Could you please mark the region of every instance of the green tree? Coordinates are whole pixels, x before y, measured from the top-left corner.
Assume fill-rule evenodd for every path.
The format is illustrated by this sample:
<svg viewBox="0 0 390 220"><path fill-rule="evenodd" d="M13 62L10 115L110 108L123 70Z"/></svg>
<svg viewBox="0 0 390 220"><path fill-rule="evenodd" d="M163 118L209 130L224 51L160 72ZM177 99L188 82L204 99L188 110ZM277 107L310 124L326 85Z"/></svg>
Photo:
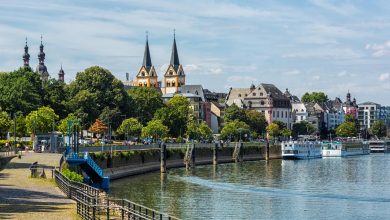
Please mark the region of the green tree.
<svg viewBox="0 0 390 220"><path fill-rule="evenodd" d="M286 137L290 137L292 135L292 131L290 130L291 129L283 128L280 133L281 133L281 136Z"/></svg>
<svg viewBox="0 0 390 220"><path fill-rule="evenodd" d="M232 104L232 105L227 107L224 112L224 121L227 122L237 120L244 122L248 122L248 116L245 111L245 109L243 109L239 108L236 104Z"/></svg>
<svg viewBox="0 0 390 220"><path fill-rule="evenodd" d="M381 137L385 137L387 134L387 129L385 124L382 120L378 120L374 122L370 130L371 130L371 133L379 138Z"/></svg>
<svg viewBox="0 0 390 220"><path fill-rule="evenodd" d="M60 118L63 118L67 116L67 101L68 95L66 94L67 90L65 88L66 84L63 82L55 79L51 79L43 83L44 92L43 101L43 105L48 106L49 106L58 114Z"/></svg>
<svg viewBox="0 0 390 220"><path fill-rule="evenodd" d="M145 124L152 119L154 115L157 110L163 107L163 102L162 97L160 92L154 88L142 87L132 87L128 92L129 96L131 97L133 101L133 105L132 107L135 114L134 114L138 119L141 123Z"/></svg>
<svg viewBox="0 0 390 220"><path fill-rule="evenodd" d="M161 120L156 119L152 119L154 120L149 121L146 126L142 129L142 136L145 137L153 137L162 138L166 137L169 131L168 127L163 124Z"/></svg>
<svg viewBox="0 0 390 220"><path fill-rule="evenodd" d="M59 116L55 113L53 109L49 107L39 107L38 110L30 112L31 113L26 116L26 125L28 132L30 132L34 134L34 135L38 133L46 133L52 130L55 125L55 123L59 118Z"/></svg>
<svg viewBox="0 0 390 220"><path fill-rule="evenodd" d="M36 109L40 106L42 106L42 98L43 94L42 85L39 74L32 72L30 68L19 68L21 69L8 73L0 73L0 105L4 111L11 113L21 112L25 115Z"/></svg>
<svg viewBox="0 0 390 220"><path fill-rule="evenodd" d="M316 102L320 103L328 101L328 96L323 92L315 92L309 93L307 92L302 96L301 101L304 103L312 102Z"/></svg>
<svg viewBox="0 0 390 220"><path fill-rule="evenodd" d="M141 134L143 126L142 125L136 118L129 118L124 120L117 130L117 133L121 135L125 135L128 140L128 135L139 137Z"/></svg>
<svg viewBox="0 0 390 220"><path fill-rule="evenodd" d="M190 122L187 127L187 135L188 139L193 140L205 140L210 141L213 139L212 132L212 131L205 122L197 123L193 121L194 122Z"/></svg>
<svg viewBox="0 0 390 220"><path fill-rule="evenodd" d="M123 118L120 109L116 107L115 108L105 107L102 111L100 115L99 114L99 119L100 119L107 125L112 127L110 128L116 130L119 126L120 125Z"/></svg>
<svg viewBox="0 0 390 220"><path fill-rule="evenodd" d="M244 122L237 120L233 120L235 121L231 121L227 122L221 131L221 135L220 138L224 140L239 140L241 135L241 139L245 139L245 136L249 137L250 135L250 127Z"/></svg>
<svg viewBox="0 0 390 220"><path fill-rule="evenodd" d="M105 108L113 109L118 108L121 115L131 116L131 100L121 81L117 79L107 70L98 66L94 66L86 69L82 72L77 73L76 78L67 88L69 96L68 106L70 111L77 114L82 113L86 113L86 119L91 122L96 120Z"/></svg>
<svg viewBox="0 0 390 220"><path fill-rule="evenodd" d="M357 133L357 129L356 128L355 123L351 122L345 122L341 124L336 128L336 135L340 137L356 137Z"/></svg>
<svg viewBox="0 0 390 220"><path fill-rule="evenodd" d="M173 137L178 137L186 133L187 125L190 118L192 112L190 108L190 102L184 96L175 95L173 98L166 102L166 106L156 111L154 118L162 121L164 125L169 128L169 134Z"/></svg>
<svg viewBox="0 0 390 220"><path fill-rule="evenodd" d="M16 120L15 118L16 124L16 136L19 137L23 137L27 135L27 131L25 117L20 113L16 115ZM14 124L14 120L12 120L12 123L11 128L13 132Z"/></svg>
<svg viewBox="0 0 390 220"><path fill-rule="evenodd" d="M292 134L295 138L296 137L299 135L309 135L313 134L316 130L316 128L310 123L306 121L301 121L298 123L293 124Z"/></svg>
<svg viewBox="0 0 390 220"><path fill-rule="evenodd" d="M274 119L272 123L273 123L278 125L280 130L285 129L283 128L287 128L285 123L281 121L275 120Z"/></svg>
<svg viewBox="0 0 390 220"><path fill-rule="evenodd" d="M281 130L281 129L277 123L273 122L272 123L268 125L266 129L268 133L272 138L276 138L279 137Z"/></svg>
<svg viewBox="0 0 390 220"><path fill-rule="evenodd" d="M9 131L11 124L12 124L11 119L7 113L8 112L2 111L0 111L0 137L5 138L7 136L7 132Z"/></svg>
<svg viewBox="0 0 390 220"><path fill-rule="evenodd" d="M267 125L267 122L264 113L252 110L247 110L246 113L248 121L246 123L250 126L251 130L257 133L257 134L261 134L265 133L265 129Z"/></svg>
<svg viewBox="0 0 390 220"><path fill-rule="evenodd" d="M67 135L68 135L68 121L73 120L73 121L78 120L81 122L81 121L82 120L73 113L69 113L66 118L63 119L59 122L58 129L64 136ZM80 125L78 123L74 123L70 129L71 129L71 132L76 130L75 129L75 128Z"/></svg>

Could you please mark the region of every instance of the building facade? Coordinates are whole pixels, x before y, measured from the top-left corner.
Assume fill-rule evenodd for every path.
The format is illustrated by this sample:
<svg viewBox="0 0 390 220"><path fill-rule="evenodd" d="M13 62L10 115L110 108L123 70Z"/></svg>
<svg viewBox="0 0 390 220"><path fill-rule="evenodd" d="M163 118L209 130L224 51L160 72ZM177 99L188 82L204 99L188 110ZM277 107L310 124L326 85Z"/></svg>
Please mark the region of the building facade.
<svg viewBox="0 0 390 220"><path fill-rule="evenodd" d="M290 100L287 96L278 89L275 85L263 83L257 86L252 85L248 88L231 88L226 98L226 106L229 106L235 103L238 107L247 109L254 110L264 113L267 121L270 124L275 120L283 122L287 128L292 129L293 119L292 108Z"/></svg>
<svg viewBox="0 0 390 220"><path fill-rule="evenodd" d="M141 87L150 87L159 88L160 86L159 82L158 81L158 77L155 69L153 65L152 64L151 58L148 41L148 37L146 37L146 42L144 54L143 63L136 76L135 85Z"/></svg>
<svg viewBox="0 0 390 220"><path fill-rule="evenodd" d="M175 35L174 36L170 63L164 75L164 86L162 89L163 94L175 93L179 92L180 87L184 85L185 85L185 75L183 67L180 63L176 44Z"/></svg>
<svg viewBox="0 0 390 220"><path fill-rule="evenodd" d="M371 128L374 122L380 119L381 115L381 105L373 102L365 102L358 105L358 119L361 129L367 129Z"/></svg>

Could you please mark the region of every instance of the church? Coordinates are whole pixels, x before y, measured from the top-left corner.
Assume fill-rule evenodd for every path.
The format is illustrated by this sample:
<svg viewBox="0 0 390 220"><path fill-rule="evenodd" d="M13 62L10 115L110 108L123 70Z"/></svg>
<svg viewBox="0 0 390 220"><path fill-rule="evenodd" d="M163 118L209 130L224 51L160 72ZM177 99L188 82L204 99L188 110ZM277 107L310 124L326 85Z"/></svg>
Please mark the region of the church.
<svg viewBox="0 0 390 220"><path fill-rule="evenodd" d="M171 94L180 92L180 88L185 84L185 75L183 67L180 63L179 58L176 42L176 37L174 33L174 35L170 63L164 74L163 85L161 81L158 81L158 76L156 72L155 68L152 63L151 58L149 46L148 35L146 38L146 42L143 60L142 66L139 70L137 75L135 81L133 81L133 86L146 87L153 87L161 90L162 94Z"/></svg>
<svg viewBox="0 0 390 220"><path fill-rule="evenodd" d="M36 74L37 72L40 76L42 81L46 81L48 80L50 75L49 74L48 70L44 62L45 62L45 58L44 47L42 40L42 35L41 37L40 51L38 54L38 64L36 68ZM22 57L23 59L23 67L28 68L30 68L32 70L30 66L30 55L28 51L29 49L27 41L27 37L26 40L24 49L24 53ZM64 82L65 73L63 69L61 64L61 68L58 74L58 80Z"/></svg>

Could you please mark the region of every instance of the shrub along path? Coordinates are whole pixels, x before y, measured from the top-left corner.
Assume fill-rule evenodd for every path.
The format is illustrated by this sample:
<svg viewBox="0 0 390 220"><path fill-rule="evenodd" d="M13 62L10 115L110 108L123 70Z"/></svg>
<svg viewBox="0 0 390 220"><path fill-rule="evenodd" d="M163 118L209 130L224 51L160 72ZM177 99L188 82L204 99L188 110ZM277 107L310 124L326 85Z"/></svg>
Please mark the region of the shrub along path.
<svg viewBox="0 0 390 220"><path fill-rule="evenodd" d="M35 153L31 152L23 153L22 159L16 158L12 159L5 169L0 172L0 219L21 219L25 220L30 219L38 219L42 220L47 219L78 219L76 212L76 205L74 201L67 198L55 185L54 180L51 179L51 171L46 172L47 179L40 179L30 178L30 172L29 167L33 162L38 161L38 164L50 166L58 166L61 155L59 154Z"/></svg>

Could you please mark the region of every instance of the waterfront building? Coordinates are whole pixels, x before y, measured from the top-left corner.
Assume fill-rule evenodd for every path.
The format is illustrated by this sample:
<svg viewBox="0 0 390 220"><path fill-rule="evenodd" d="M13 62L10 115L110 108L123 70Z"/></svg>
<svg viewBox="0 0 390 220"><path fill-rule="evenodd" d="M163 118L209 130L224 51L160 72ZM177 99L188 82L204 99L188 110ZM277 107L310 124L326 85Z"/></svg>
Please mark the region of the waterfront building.
<svg viewBox="0 0 390 220"><path fill-rule="evenodd" d="M164 86L162 89L162 93L164 94L175 93L179 92L181 86L185 85L185 75L183 67L180 63L176 44L175 33L174 36L172 49L170 63L164 75Z"/></svg>
<svg viewBox="0 0 390 220"><path fill-rule="evenodd" d="M355 117L353 118L358 118L358 106L354 97L352 101L351 100L351 95L349 91L348 92L346 96L346 100L343 104L343 109L345 113L345 114L352 115Z"/></svg>
<svg viewBox="0 0 390 220"><path fill-rule="evenodd" d="M283 93L273 84L269 84L261 83L260 85L256 86L252 84L249 88L231 88L226 98L226 106L229 106L235 103L238 107L247 109L254 110L264 113L267 121L270 125L275 119L284 123L285 123L286 127L290 129L292 128L293 120L292 108L290 99Z"/></svg>
<svg viewBox="0 0 390 220"><path fill-rule="evenodd" d="M336 100L330 100L326 102L322 103L319 104L323 110L324 112L324 127L328 129L328 130L333 129L334 129L339 125L344 122L345 118L345 114L344 109L343 109L341 100L338 98L334 99Z"/></svg>
<svg viewBox="0 0 390 220"><path fill-rule="evenodd" d="M40 74L42 81L47 81L49 77L49 74L47 68L44 63L45 59L44 46L42 42L42 36L41 36L40 53L39 51L38 57L39 63L36 68L36 72L39 74Z"/></svg>
<svg viewBox="0 0 390 220"><path fill-rule="evenodd" d="M379 120L381 116L381 105L373 102L367 101L369 102L365 102L358 105L358 119L361 129L367 129L371 128L371 127L375 121Z"/></svg>
<svg viewBox="0 0 390 220"><path fill-rule="evenodd" d="M136 86L145 87L152 87L157 88L161 87L159 82L158 81L158 77L155 68L152 64L151 58L148 41L148 36L146 36L146 41L144 54L143 63L136 76L135 84Z"/></svg>

